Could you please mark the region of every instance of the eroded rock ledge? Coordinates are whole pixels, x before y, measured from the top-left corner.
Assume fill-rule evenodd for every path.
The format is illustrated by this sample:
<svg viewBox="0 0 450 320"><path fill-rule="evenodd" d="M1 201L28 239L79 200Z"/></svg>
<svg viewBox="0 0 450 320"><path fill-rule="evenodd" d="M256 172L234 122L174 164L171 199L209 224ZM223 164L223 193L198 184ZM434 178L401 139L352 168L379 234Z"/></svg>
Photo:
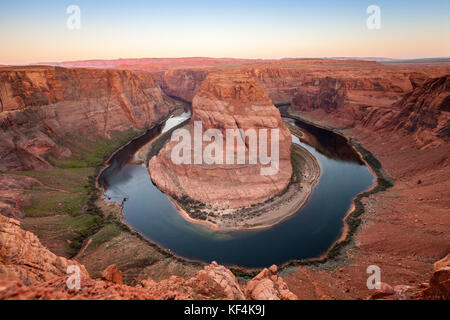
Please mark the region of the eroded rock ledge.
<svg viewBox="0 0 450 320"><path fill-rule="evenodd" d="M13 279L20 280L27 284L31 284L43 281L47 281L55 277L65 275L68 265L79 265L81 273L84 277L90 277L84 266L73 260L69 260L54 254L41 244L37 236L30 232L21 229L20 222L14 219L5 217L0 214L0 279Z"/></svg>

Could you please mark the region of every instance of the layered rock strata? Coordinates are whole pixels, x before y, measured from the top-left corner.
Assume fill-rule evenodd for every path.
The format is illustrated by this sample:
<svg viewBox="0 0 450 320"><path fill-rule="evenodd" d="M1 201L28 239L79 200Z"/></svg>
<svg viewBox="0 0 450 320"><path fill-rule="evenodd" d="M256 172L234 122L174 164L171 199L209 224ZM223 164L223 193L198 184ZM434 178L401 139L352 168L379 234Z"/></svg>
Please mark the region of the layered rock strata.
<svg viewBox="0 0 450 320"><path fill-rule="evenodd" d="M290 103L296 95L301 96L304 102L303 107L312 108L307 102L317 102L316 98L319 92L326 96L326 88L337 90L345 86L346 94L344 104L339 104L340 107L344 106L350 109L355 106L363 105L384 106L397 101L405 94L414 89L409 79L413 76L415 85L421 85L427 78L442 76L450 72L450 67L441 66L433 67L385 65L381 63L370 61L319 59L305 59L297 60L270 62L229 67L226 69L236 73L244 74L254 77L276 105ZM175 96L191 101L207 74L221 69L217 68L188 68L172 70L167 70L162 77L164 82L164 90Z"/></svg>
<svg viewBox="0 0 450 320"><path fill-rule="evenodd" d="M279 111L274 107L270 99L254 79L244 75L217 73L208 76L202 83L201 88L193 99L191 123L185 128L191 137L188 148L189 164L175 164L172 160L172 150L179 144L174 141L168 142L156 157L152 158L149 163L149 169L152 180L163 191L177 198L187 197L220 209L235 208L262 202L282 192L287 186L293 173L290 161L291 139L289 131L282 121ZM209 129L217 129L221 134L220 141L210 138L213 143L221 142L221 164L214 162L208 165L204 158L197 164L195 157L194 127L200 123L202 127L202 133ZM262 174L274 162L262 165L260 156L253 164L249 159L250 148L254 147L249 137L244 135L250 131L256 132L256 148L267 147L267 156L271 156L272 141L278 143L279 157L278 167L269 174ZM235 130L237 142L231 148L227 146L226 138L227 130ZM245 163L237 163L238 152L245 154ZM202 142L201 153L205 155L205 151L212 142ZM231 153L234 159L233 163L227 162L227 153ZM261 138L260 133L267 130L267 137ZM272 135L272 131L277 131L279 139Z"/></svg>
<svg viewBox="0 0 450 320"><path fill-rule="evenodd" d="M5 280L19 280L28 285L37 283L47 281L55 277L66 275L67 268L72 265L80 267L80 274L84 277L90 277L84 266L73 260L69 260L55 255L45 247L41 243L37 237L32 233L21 229L19 221L0 215L0 279Z"/></svg>
<svg viewBox="0 0 450 320"><path fill-rule="evenodd" d="M42 169L50 167L47 157L63 158L71 156L72 152L63 142L64 138L72 140L94 139L99 136L108 138L115 133L124 131L144 129L152 125L155 121L168 114L172 105L158 87L149 73L113 70L85 69L70 69L55 67L13 67L0 69L0 141L0 170L19 170Z"/></svg>
<svg viewBox="0 0 450 320"><path fill-rule="evenodd" d="M363 125L372 127L378 131L398 131L404 134L412 135L420 148L433 148L449 142L450 138L450 74L443 77L428 79L421 85L417 85L411 92L404 96L401 100L390 107L384 108L367 108L367 113L363 120Z"/></svg>

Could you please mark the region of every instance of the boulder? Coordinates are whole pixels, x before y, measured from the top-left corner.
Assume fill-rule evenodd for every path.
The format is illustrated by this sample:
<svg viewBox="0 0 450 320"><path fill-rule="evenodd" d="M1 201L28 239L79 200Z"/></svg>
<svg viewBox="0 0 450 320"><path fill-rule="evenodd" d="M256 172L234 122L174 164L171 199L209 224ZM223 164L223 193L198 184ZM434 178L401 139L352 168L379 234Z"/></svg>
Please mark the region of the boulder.
<svg viewBox="0 0 450 320"><path fill-rule="evenodd" d="M103 280L112 282L116 284L123 284L122 274L120 270L118 269L116 265L113 264L113 265L108 266L102 273L102 278Z"/></svg>
<svg viewBox="0 0 450 320"><path fill-rule="evenodd" d="M277 275L277 267L274 265L269 268L270 269L265 268L255 277L250 281L247 284L245 288L246 293L249 298L255 300L298 300L297 296L290 291L287 285L282 278Z"/></svg>

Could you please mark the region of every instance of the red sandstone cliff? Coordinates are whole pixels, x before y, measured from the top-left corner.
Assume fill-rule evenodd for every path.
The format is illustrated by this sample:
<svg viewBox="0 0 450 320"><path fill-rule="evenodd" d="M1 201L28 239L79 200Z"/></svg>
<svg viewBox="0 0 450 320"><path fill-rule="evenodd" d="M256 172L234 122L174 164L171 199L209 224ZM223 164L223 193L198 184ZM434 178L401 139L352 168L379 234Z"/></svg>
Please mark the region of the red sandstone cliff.
<svg viewBox="0 0 450 320"><path fill-rule="evenodd" d="M429 79L421 85L416 85L414 89L406 95L398 102L388 108L368 108L368 113L363 119L363 125L372 127L376 130L393 131L397 131L401 130L406 134L413 135L419 147L435 147L449 141L450 137L450 75L437 78Z"/></svg>
<svg viewBox="0 0 450 320"><path fill-rule="evenodd" d="M266 92L275 104L290 103L293 97L299 94L306 98L316 96L322 86L322 91L327 87L327 78L339 83L344 83L347 90L349 102L378 106L391 104L413 88L409 79L413 76L417 84L423 83L426 78L444 75L449 72L450 68L446 67L435 67L425 68L385 65L377 62L365 61L352 61L321 59L298 60L257 63L239 66L200 68L188 68L173 70L169 70L164 73L165 90L172 95L178 96L190 102L204 79L206 73L222 70L228 70L254 77ZM187 87L195 92L186 91ZM341 86L337 85L336 90Z"/></svg>
<svg viewBox="0 0 450 320"><path fill-rule="evenodd" d="M198 69L178 69L168 70L163 73L161 83L161 87L166 94L178 97L186 101L192 102L193 99L196 93L200 88L201 84L208 74L210 70L206 69L196 68Z"/></svg>
<svg viewBox="0 0 450 320"><path fill-rule="evenodd" d="M429 78L443 76L450 73L450 67L396 66L370 61L315 59L281 61L262 63L255 63L243 66L187 69L168 70L162 76L162 88L169 94L191 102L207 74L219 71L232 72L248 75L255 78L271 99L274 104L291 104L297 109L307 112L316 110L323 111L322 117L330 113L339 114L339 118L343 125L355 125L355 119L361 119L364 115L368 106L379 108L387 107L401 100L403 96L422 84Z"/></svg>
<svg viewBox="0 0 450 320"><path fill-rule="evenodd" d="M59 143L61 139L68 135L75 139L85 137L95 138L97 136L109 137L113 133L130 130L143 129L150 126L161 117L167 115L171 107L149 73L112 70L84 69L68 69L57 67L12 67L0 69L0 139L2 143L0 147L0 170L12 170L37 169L49 167L46 157L50 155L58 158L70 156L72 151Z"/></svg>
<svg viewBox="0 0 450 320"><path fill-rule="evenodd" d="M410 89L410 83L406 74L395 68L386 66L376 62L366 61L352 61L312 59L268 64L247 69L261 84L276 104L290 103L293 97L297 96L302 97L305 103L304 107L315 107L311 104L319 104L321 99L328 100L338 92L344 94L345 100L337 100L333 103L335 107L339 107L345 102L351 103L364 104L369 100L384 102L385 101L394 100Z"/></svg>
<svg viewBox="0 0 450 320"><path fill-rule="evenodd" d="M191 123L188 129L193 137L193 122L198 121L202 123L203 131L213 128L221 131L225 140L225 129L236 129L245 131L249 129L254 129L257 135L261 129L268 129L268 139L264 141L270 150L270 129L279 129L279 169L274 175L261 175L261 169L268 166L259 163L250 165L248 160L249 148L249 140L239 136L245 146L246 164L236 164L238 148L233 150L235 164L226 164L226 142L223 140L223 164L195 164L192 157L191 164L174 164L171 158L171 152L177 142L169 142L161 151L158 156L152 158L149 164L149 169L152 179L159 188L167 193L181 198L184 195L210 205L217 205L221 208L233 208L245 206L264 201L283 191L289 183L292 172L290 157L291 139L289 131L283 123L279 112L273 105L270 99L254 79L250 77L233 73L229 74L219 72L210 74L202 83L201 88L193 99Z"/></svg>
<svg viewBox="0 0 450 320"><path fill-rule="evenodd" d="M0 280L20 280L28 285L46 281L59 276L65 276L68 265L76 265L80 267L83 277L89 277L88 273L84 267L76 261L70 260L57 256L42 245L37 237L32 233L24 230L20 228L20 222L14 219L7 218L0 214Z"/></svg>

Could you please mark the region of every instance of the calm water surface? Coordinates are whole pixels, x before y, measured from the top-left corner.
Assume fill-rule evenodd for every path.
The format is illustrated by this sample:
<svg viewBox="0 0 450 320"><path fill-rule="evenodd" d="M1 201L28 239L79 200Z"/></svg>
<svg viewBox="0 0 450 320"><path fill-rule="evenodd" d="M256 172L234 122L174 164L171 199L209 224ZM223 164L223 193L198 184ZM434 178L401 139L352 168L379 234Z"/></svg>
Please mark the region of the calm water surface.
<svg viewBox="0 0 450 320"><path fill-rule="evenodd" d="M168 120L167 125L149 131L146 136L133 142L116 155L100 178L100 182L106 189L105 197L107 201L122 202L123 198L127 197L123 210L124 220L136 230L153 241L183 257L210 262L214 260L224 265L238 265L246 267L261 267L284 263L289 260L316 257L326 251L341 234L343 223L342 219L348 210L355 195L369 188L374 182L373 176L357 155L342 137L328 131L291 119L283 119L297 125L304 134L302 141L293 136L293 142L304 147L316 157L321 167L321 175L308 202L296 215L269 229L256 231L220 232L189 222L182 218L170 200L152 183L145 165L129 163L135 152L145 143L170 127L188 118L189 113Z"/></svg>

